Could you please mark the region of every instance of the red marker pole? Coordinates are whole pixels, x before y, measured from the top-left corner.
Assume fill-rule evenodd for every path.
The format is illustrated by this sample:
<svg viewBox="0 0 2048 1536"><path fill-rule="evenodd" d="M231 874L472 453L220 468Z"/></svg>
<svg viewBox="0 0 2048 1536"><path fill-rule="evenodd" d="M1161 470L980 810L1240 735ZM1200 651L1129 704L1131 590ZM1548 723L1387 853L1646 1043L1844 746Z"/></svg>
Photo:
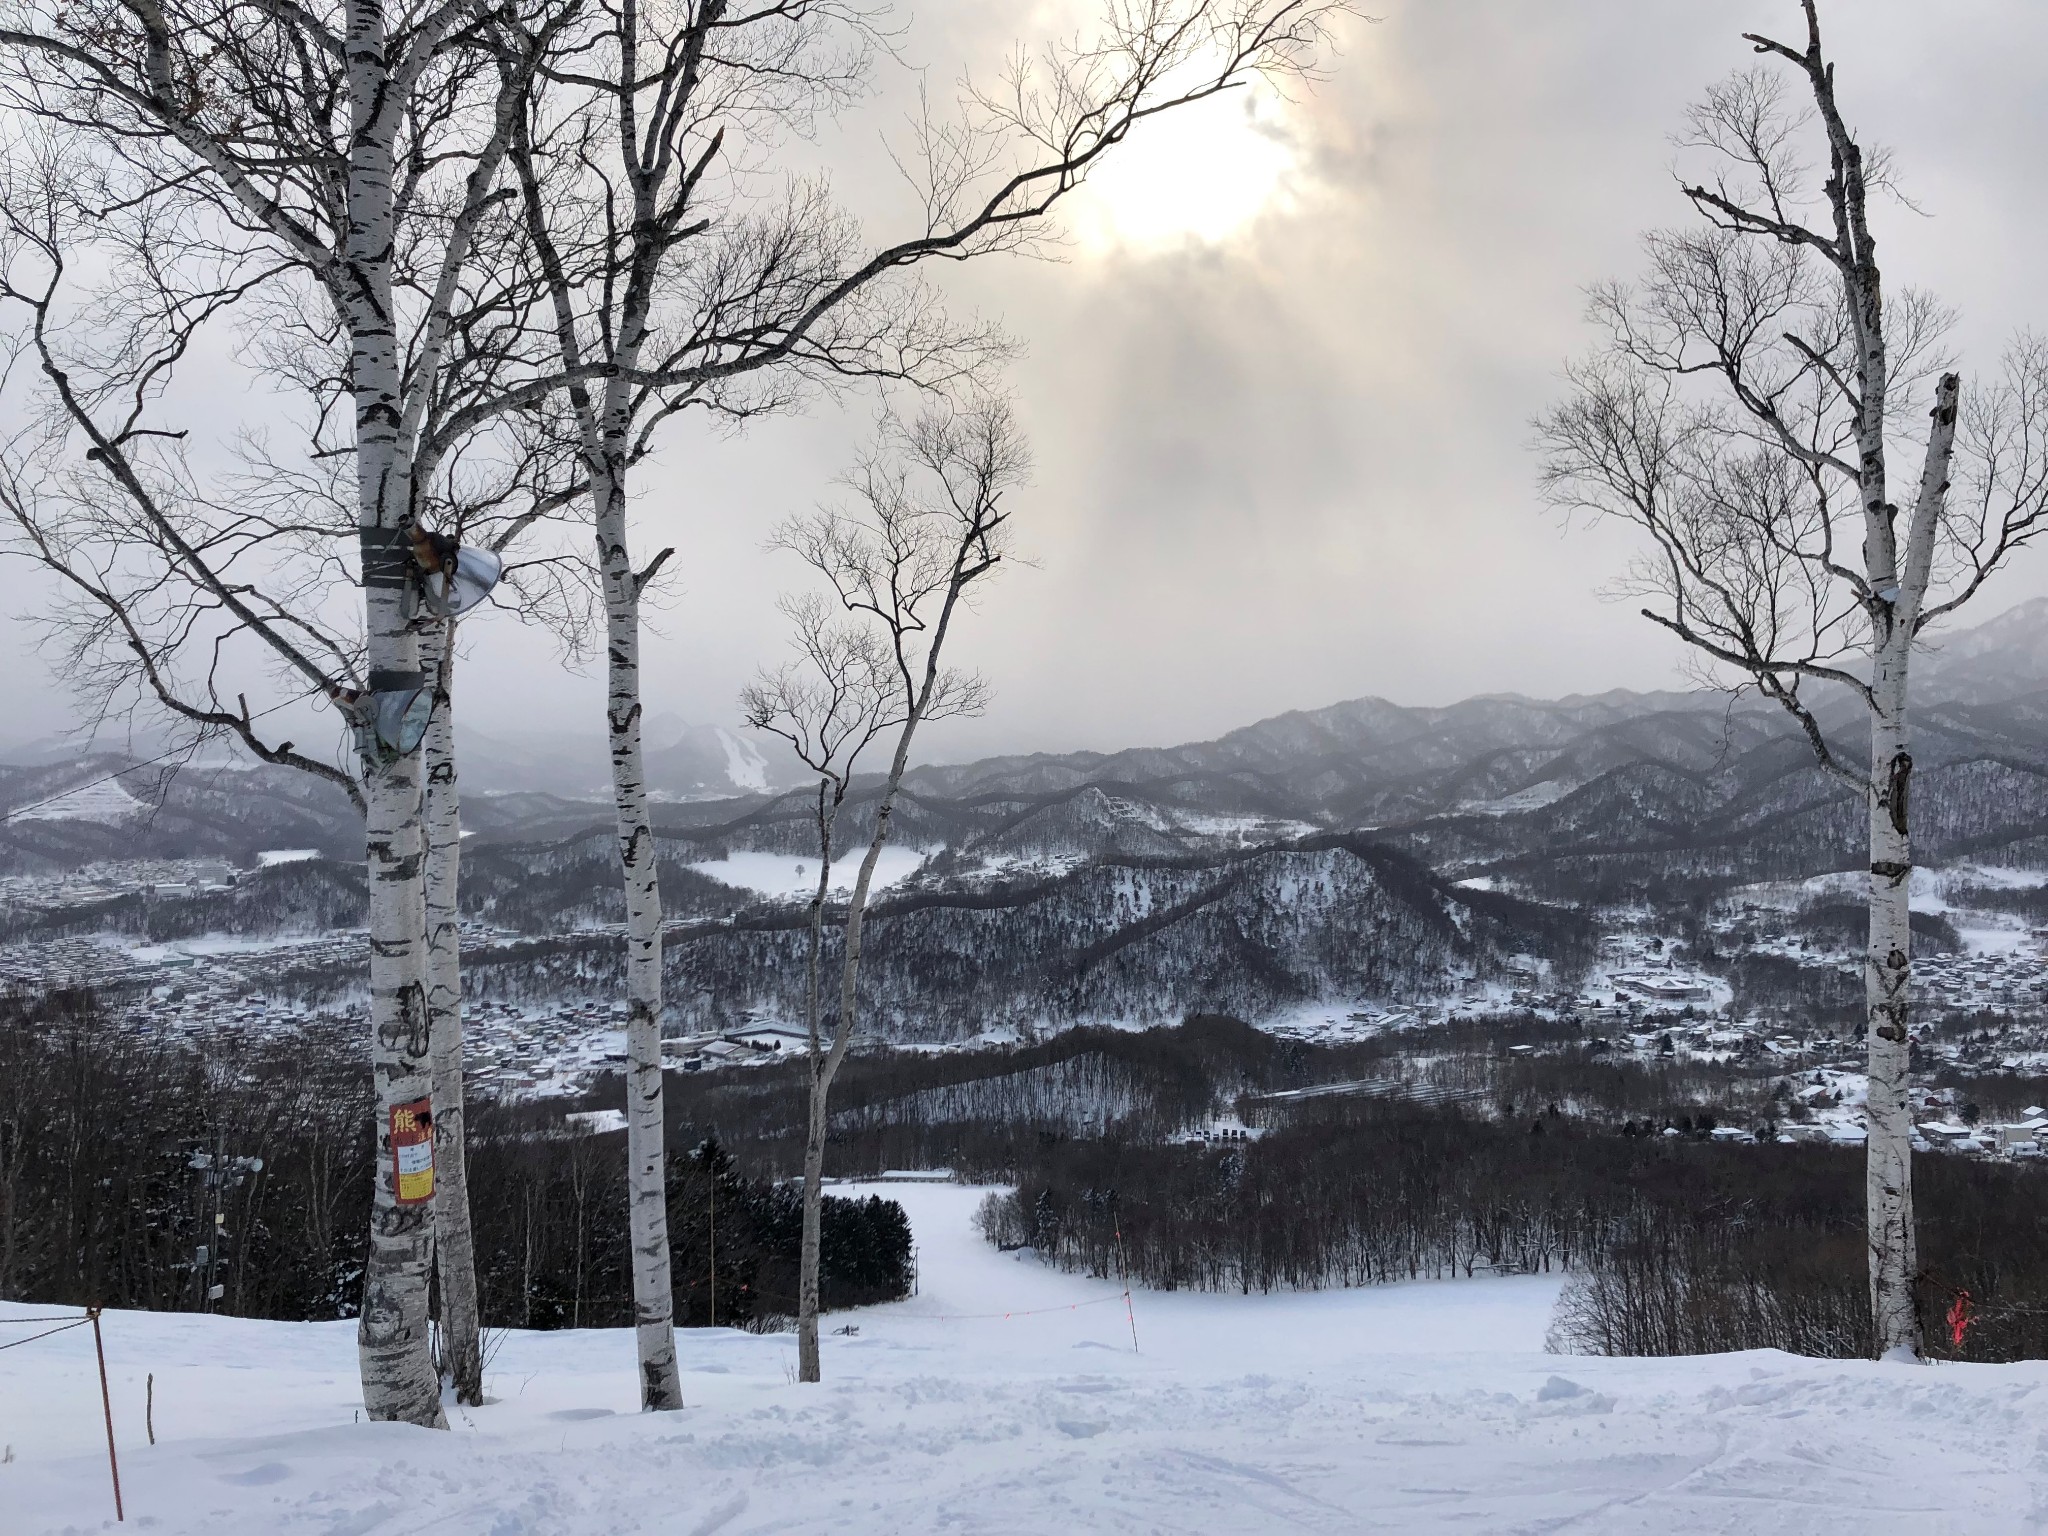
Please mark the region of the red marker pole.
<svg viewBox="0 0 2048 1536"><path fill-rule="evenodd" d="M111 1402L100 1321L101 1308L94 1306L87 1309L93 1327L103 1401L113 1491L116 1508L117 1522L125 1522L119 1477L111 1410Z"/></svg>

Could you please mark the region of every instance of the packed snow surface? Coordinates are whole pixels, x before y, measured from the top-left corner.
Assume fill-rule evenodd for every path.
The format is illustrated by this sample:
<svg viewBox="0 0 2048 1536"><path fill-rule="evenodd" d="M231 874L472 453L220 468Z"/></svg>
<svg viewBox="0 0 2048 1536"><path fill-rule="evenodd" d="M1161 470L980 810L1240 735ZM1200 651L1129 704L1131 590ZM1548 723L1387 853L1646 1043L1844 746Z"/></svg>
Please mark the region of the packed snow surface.
<svg viewBox="0 0 2048 1536"><path fill-rule="evenodd" d="M758 1536L762 1533L1206 1533L1335 1532L1988 1534L2039 1530L2048 1513L2048 1365L1927 1367L1812 1361L1771 1353L1661 1360L1582 1359L1542 1353L1556 1279L1482 1279L1279 1297L1137 1293L1136 1339L1117 1287L985 1248L968 1226L980 1191L908 1182L885 1188L910 1211L921 1255L922 1293L908 1302L830 1317L859 1334L826 1339L823 1386L795 1386L792 1338L706 1330L681 1335L689 1407L667 1416L636 1413L631 1335L623 1330L504 1335L487 1370L489 1407L451 1411L452 1433L358 1423L353 1327L109 1313L105 1331L129 1527L141 1531L476 1536ZM9 1534L115 1530L90 1329L76 1329L0 1355L0 1528ZM145 1442L146 1373L155 1372L155 1446ZM6 1304L0 1319L52 1311Z"/></svg>

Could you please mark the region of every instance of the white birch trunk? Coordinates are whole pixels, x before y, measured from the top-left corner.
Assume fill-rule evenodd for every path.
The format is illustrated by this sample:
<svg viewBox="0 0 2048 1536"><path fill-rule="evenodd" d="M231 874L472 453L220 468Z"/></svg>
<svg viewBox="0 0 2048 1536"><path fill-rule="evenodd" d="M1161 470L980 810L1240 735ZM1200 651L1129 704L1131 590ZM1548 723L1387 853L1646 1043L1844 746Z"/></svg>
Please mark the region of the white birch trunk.
<svg viewBox="0 0 2048 1536"><path fill-rule="evenodd" d="M1922 1342L1913 1285L1918 1271L1912 1190L1908 1015L1911 943L1909 901L1912 858L1908 816L1911 769L1907 718L1908 626L1894 621L1891 634L1874 651L1870 795L1868 801L1870 853L1869 940L1866 967L1868 1073L1867 1118L1867 1226L1870 1249L1870 1294L1879 1355L1918 1359Z"/></svg>
<svg viewBox="0 0 2048 1536"><path fill-rule="evenodd" d="M642 758L638 618L642 579L632 566L627 529L627 472L632 452L633 394L621 375L636 366L644 343L658 251L637 241L617 313L609 359L617 368L596 400L585 383L572 383L568 390L588 470L607 632L607 724L626 917L628 1190L629 1238L643 1409L664 1410L682 1407L673 1330L673 1295L666 1209L665 1138L660 1031L663 949L657 853L648 810ZM552 293L560 352L565 369L578 369L584 360L567 282L548 233L538 185L528 181L529 216ZM621 78L636 79L637 6L629 4L621 11ZM650 229L653 217L651 181L636 173L634 180L634 230ZM635 164L637 135L623 132L628 166ZM621 112L631 120L634 94L628 89L620 95Z"/></svg>
<svg viewBox="0 0 2048 1536"><path fill-rule="evenodd" d="M803 1179L798 1316L799 1382L814 1383L822 1379L819 1335L822 1210L822 1165L826 1139L830 1080L821 1032L823 910L829 890L833 847L832 835L838 802L836 795L828 805L826 784L820 783L817 820L820 867L818 884L813 900L807 950L807 1053L809 1087Z"/></svg>
<svg viewBox="0 0 2048 1536"><path fill-rule="evenodd" d="M431 1048L423 976L424 928L421 808L418 753L385 764L369 751L363 763L370 935L370 1031L376 1103L377 1162L358 1346L365 1408L371 1418L445 1428L429 1334L427 1296L433 1232L432 1203L399 1204L391 1116L397 1106L432 1097ZM391 100L385 19L378 0L349 0L346 39L352 117L344 259L355 415L360 525L367 531L403 529L410 515L410 466L401 461L402 368L394 321L391 262L394 237L393 153L399 105ZM404 623L402 586L365 582L370 686L418 673L418 646Z"/></svg>
<svg viewBox="0 0 2048 1536"><path fill-rule="evenodd" d="M627 1058L626 1084L629 1232L642 1403L645 1410L678 1409L682 1404L672 1321L673 1293L665 1191L665 1130L661 1040L663 940L656 843L649 814L642 755L638 617L639 579L631 564L626 527L625 488L616 478L596 475L593 488L607 628L607 716L618 842L621 854L626 912Z"/></svg>
<svg viewBox="0 0 2048 1536"><path fill-rule="evenodd" d="M365 763L366 851L370 902L370 1048L376 1096L377 1162L359 1341L365 1407L371 1418L445 1427L429 1336L427 1297L433 1233L432 1203L400 1205L391 1129L395 1107L432 1097L431 1039L421 975L425 929L418 754L388 764ZM388 638L380 649L402 656L407 649Z"/></svg>
<svg viewBox="0 0 2048 1536"><path fill-rule="evenodd" d="M1913 862L1910 815L1909 669L1912 645L1933 571L1934 551L1947 492L1959 406L1959 380L1951 373L1938 382L1922 473L1901 565L1886 565L1876 576L1897 571L1898 600L1873 620L1871 688L1872 736L1868 813L1870 850L1869 945L1866 960L1866 1022L1868 1059L1866 1199L1873 1323L1879 1357L1918 1360L1924 1344L1915 1291L1918 1267L1912 1182L1910 1086L1910 887ZM1872 547L1889 554L1889 540L1873 538Z"/></svg>
<svg viewBox="0 0 2048 1536"><path fill-rule="evenodd" d="M666 1203L665 1119L660 1027L663 999L663 942L657 847L649 814L642 756L639 603L643 578L632 566L627 528L627 477L633 421L633 391L617 372L606 380L595 422L598 453L589 455L607 628L608 677L607 714L626 913L628 1031L627 1036L628 1195L637 1343L643 1406L649 1412L683 1407L673 1331L673 1292ZM643 165L632 174L635 235L625 281L612 360L622 371L637 367L646 338L661 248L644 235L655 219L657 178ZM639 6L631 0L620 10L621 80L638 80ZM634 161L638 104L630 88L619 97L628 164Z"/></svg>
<svg viewBox="0 0 2048 1536"><path fill-rule="evenodd" d="M455 623L440 625L438 641L430 646L427 669L436 686L436 709L424 743L425 788L427 999L432 1050L435 1161L435 1271L439 1289L444 1368L460 1404L482 1405L480 1321L470 1207L466 1183L464 1053L460 966L459 903L460 821L458 779L452 725L452 686Z"/></svg>

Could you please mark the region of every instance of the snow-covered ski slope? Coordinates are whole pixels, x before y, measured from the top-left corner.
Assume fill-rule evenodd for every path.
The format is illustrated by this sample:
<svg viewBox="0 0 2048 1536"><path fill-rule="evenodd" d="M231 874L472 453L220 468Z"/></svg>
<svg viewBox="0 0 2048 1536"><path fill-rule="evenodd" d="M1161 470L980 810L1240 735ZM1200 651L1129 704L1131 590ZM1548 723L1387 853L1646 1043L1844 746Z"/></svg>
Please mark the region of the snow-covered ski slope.
<svg viewBox="0 0 2048 1536"><path fill-rule="evenodd" d="M890 1185L913 1217L923 1285L914 1301L830 1318L859 1336L828 1338L822 1388L793 1386L793 1340L720 1331L684 1334L688 1410L660 1417L635 1413L631 1336L623 1331L509 1335L487 1374L492 1406L455 1414L449 1435L357 1422L352 1328L110 1313L106 1333L130 1530L335 1536L571 1536L925 1533L1573 1532L1994 1534L2048 1525L2048 1365L1910 1367L1811 1361L1769 1353L1675 1360L1564 1359L1541 1352L1556 1281L1503 1278L1271 1298L1138 1293L1138 1355L1116 1288L987 1250L968 1229L979 1192L946 1185ZM89 1329L0 1354L0 1533L115 1530ZM145 1373L155 1372L157 1445L144 1440Z"/></svg>

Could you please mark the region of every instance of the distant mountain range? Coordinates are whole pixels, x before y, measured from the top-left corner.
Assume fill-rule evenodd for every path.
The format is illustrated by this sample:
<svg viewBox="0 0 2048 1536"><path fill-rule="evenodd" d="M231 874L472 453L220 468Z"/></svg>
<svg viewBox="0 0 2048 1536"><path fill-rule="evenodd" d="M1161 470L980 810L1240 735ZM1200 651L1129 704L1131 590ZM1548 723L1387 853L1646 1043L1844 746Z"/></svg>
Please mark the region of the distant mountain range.
<svg viewBox="0 0 2048 1536"><path fill-rule="evenodd" d="M920 880L984 885L1015 869L1065 869L1098 860L1205 860L1328 834L1365 834L1447 879L1478 879L1545 900L1622 899L1856 866L1860 806L1814 767L1804 742L1776 707L1749 695L1615 692L1547 701L1493 694L1442 707L1409 707L1369 698L1272 717L1210 741L1116 752L1013 755L913 770L898 839L933 854ZM0 770L0 873L68 868L93 859L126 856L222 856L249 867L263 849L311 848L348 860L360 847L354 815L335 790L296 773L227 761L169 769L114 752L62 758L46 752ZM1949 638L1920 661L1915 746L1919 844L1926 858L2048 863L2048 599ZM660 831L676 861L704 862L738 850L803 856L811 836L797 780L758 744L723 728L658 717L648 723L647 754ZM479 847L610 850L604 743L594 736L500 736L461 734L465 825ZM1861 718L1850 700L1823 707L1825 727L1851 760L1860 753ZM857 795L846 834L859 837L867 803Z"/></svg>
<svg viewBox="0 0 2048 1536"><path fill-rule="evenodd" d="M1525 972L1531 955L1570 973L1591 954L1587 906L1627 901L1684 913L1734 885L1860 868L1863 805L1816 768L1806 742L1773 704L1708 692L1612 693L1547 701L1500 694L1429 709L1366 699L1277 716L1207 742L1115 752L1017 755L915 769L895 821L896 843L926 857L879 902L864 977L877 1020L896 1036L930 1038L1091 1018L1168 1019L1206 1008L1258 1019L1300 1005L1425 994L1470 976ZM714 878L814 857L807 796L755 745L728 731L657 718L647 731L665 886L673 1028L790 1009L802 918L794 904ZM258 920L265 880L320 886L322 912L345 912L361 893L347 878L361 846L355 815L332 788L282 769L219 766L168 773L116 753L0 768L0 875L64 870L95 859L205 855L252 869L265 849L315 849L335 861L260 871L221 924ZM479 997L609 986L619 904L602 742L463 733L464 909L534 938L472 957L465 983ZM2048 867L2048 600L1957 635L1921 662L1915 745L1915 835L1922 860ZM1854 759L1862 722L1846 697L1821 710L1828 733ZM857 845L872 824L872 785L849 801L840 846Z"/></svg>
<svg viewBox="0 0 2048 1536"><path fill-rule="evenodd" d="M1750 695L1615 692L1548 701L1492 694L1441 707L1408 707L1370 697L1272 717L1210 741L1112 752L1012 755L914 769L908 784L928 842L985 858L1120 853L1171 856L1320 830L1362 830L1476 861L1598 828L1612 841L1652 831L1720 836L1832 795L1777 708ZM356 844L352 812L332 790L286 771L223 761L209 766L137 766L135 754L64 752L45 742L0 768L0 870L142 851L244 858L270 846L311 846L346 855ZM1972 798L1993 797L2017 820L1993 826L1968 817L1934 836L1980 841L2028 821L2037 769L2048 764L2048 598L1947 638L1918 662L1917 754L1935 807L1942 774L1970 781ZM806 835L778 794L801 784L794 764L734 731L657 715L646 727L647 764L664 828L685 842L801 853ZM549 841L601 830L609 823L605 744L594 734L497 735L460 730L466 824L484 840ZM1822 712L1847 755L1857 754L1857 712L1840 704Z"/></svg>

